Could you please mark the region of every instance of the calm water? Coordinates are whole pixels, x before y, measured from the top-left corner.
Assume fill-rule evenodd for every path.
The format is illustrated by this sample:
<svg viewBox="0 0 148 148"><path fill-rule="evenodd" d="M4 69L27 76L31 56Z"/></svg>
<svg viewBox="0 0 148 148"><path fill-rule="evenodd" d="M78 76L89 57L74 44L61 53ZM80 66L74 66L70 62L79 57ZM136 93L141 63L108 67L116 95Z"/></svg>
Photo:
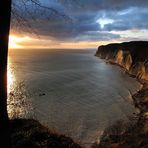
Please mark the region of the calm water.
<svg viewBox="0 0 148 148"><path fill-rule="evenodd" d="M98 139L101 133L107 125L111 124L117 120L122 119L127 120L129 115L131 115L135 110L129 100L129 92L135 92L140 86L134 79L125 74L119 67L107 64L102 60L94 56L95 50L14 50L10 52L9 59L9 72L12 72L9 75L11 83L11 87L9 91L14 94L10 97L10 117L34 117L47 126L52 130L65 134L82 143L88 145ZM19 107L14 106L16 103Z"/></svg>

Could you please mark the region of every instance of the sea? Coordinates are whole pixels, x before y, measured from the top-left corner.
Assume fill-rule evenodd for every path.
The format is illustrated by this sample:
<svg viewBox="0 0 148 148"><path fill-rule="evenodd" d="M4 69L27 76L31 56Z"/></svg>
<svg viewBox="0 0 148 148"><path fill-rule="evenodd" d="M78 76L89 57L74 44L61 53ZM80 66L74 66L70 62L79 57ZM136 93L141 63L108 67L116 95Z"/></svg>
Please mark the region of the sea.
<svg viewBox="0 0 148 148"><path fill-rule="evenodd" d="M105 129L106 128L119 120L123 120L128 121L131 115L136 112L130 95L134 93L140 88L140 84L133 78L129 77L122 69L117 66L109 64L104 60L100 59L94 55L97 49L18 49L16 50L10 50L9 53L8 78L8 93L9 97L8 102L8 110L10 118L33 118L39 121L46 126L52 131L69 136L79 143L87 147L96 141L99 141L100 137Z"/></svg>

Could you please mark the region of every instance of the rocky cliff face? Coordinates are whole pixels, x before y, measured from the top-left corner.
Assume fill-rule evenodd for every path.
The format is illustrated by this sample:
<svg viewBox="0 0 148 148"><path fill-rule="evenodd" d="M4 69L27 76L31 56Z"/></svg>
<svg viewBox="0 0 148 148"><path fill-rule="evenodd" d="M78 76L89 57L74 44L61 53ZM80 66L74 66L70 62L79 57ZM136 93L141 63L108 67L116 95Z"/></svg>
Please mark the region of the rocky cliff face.
<svg viewBox="0 0 148 148"><path fill-rule="evenodd" d="M94 148L148 148L148 94L148 42L138 41L134 42L127 42L119 44L109 44L105 46L100 46L97 51L95 56L99 56L101 58L105 59L111 63L119 65L124 68L127 72L141 80L145 81L141 81L143 85L142 89L137 92L136 94L132 95L133 101L133 103L135 106L139 111L131 117L131 119L127 123L123 121L119 121L106 129L103 134L100 140L100 144L96 143L91 147Z"/></svg>
<svg viewBox="0 0 148 148"><path fill-rule="evenodd" d="M110 62L113 63L115 63L121 66L132 75L144 80L148 80L148 41L135 41L131 42L126 42L122 43L110 44L103 46L98 47L98 49L96 53L96 57L97 56L101 58L105 59Z"/></svg>

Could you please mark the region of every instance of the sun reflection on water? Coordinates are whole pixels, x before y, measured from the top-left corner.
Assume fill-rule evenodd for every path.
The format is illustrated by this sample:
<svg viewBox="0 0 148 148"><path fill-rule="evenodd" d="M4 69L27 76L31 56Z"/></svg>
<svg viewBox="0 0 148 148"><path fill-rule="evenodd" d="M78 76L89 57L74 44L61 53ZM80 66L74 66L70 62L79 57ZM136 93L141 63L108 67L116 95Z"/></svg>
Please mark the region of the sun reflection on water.
<svg viewBox="0 0 148 148"><path fill-rule="evenodd" d="M32 109L31 102L27 99L30 98L26 89L24 82L21 79L20 81L16 80L15 74L15 70L14 66L11 62L10 58L8 58L7 76L8 81L7 86L8 98L7 103L7 107L9 118L23 118L27 117L32 116Z"/></svg>
<svg viewBox="0 0 148 148"><path fill-rule="evenodd" d="M7 74L7 78L8 80L7 84L8 94L11 93L11 90L15 81L15 76L14 76L12 68L11 69L12 65L10 60L8 57L8 61Z"/></svg>
<svg viewBox="0 0 148 148"><path fill-rule="evenodd" d="M12 64L10 59L8 56L7 74L7 91L8 95L7 106L8 114L10 118L13 118L14 114L14 110L15 106L14 108L15 101L16 100L12 98L14 98L14 91L13 93L14 89L13 91L14 87L15 78L12 68Z"/></svg>

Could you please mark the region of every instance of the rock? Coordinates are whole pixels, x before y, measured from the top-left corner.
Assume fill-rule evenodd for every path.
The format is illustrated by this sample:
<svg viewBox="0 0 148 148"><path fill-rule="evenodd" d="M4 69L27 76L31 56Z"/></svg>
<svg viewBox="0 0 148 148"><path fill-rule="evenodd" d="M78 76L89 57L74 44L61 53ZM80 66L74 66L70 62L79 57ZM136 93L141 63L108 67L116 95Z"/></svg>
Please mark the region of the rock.
<svg viewBox="0 0 148 148"><path fill-rule="evenodd" d="M127 70L129 74L133 75L143 80L148 80L148 41L134 41L130 42L127 42L110 44L101 46L99 46L97 51L95 55L99 57L107 60L108 61L112 61L109 63L114 63L119 65L120 66L121 66Z"/></svg>
<svg viewBox="0 0 148 148"><path fill-rule="evenodd" d="M41 94L38 95L40 96L45 96L46 94L45 93L41 93Z"/></svg>

